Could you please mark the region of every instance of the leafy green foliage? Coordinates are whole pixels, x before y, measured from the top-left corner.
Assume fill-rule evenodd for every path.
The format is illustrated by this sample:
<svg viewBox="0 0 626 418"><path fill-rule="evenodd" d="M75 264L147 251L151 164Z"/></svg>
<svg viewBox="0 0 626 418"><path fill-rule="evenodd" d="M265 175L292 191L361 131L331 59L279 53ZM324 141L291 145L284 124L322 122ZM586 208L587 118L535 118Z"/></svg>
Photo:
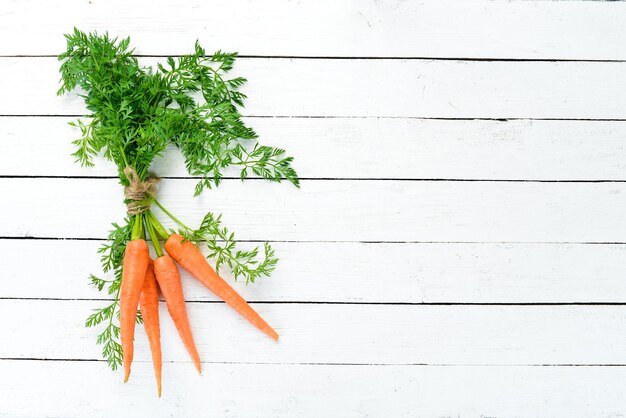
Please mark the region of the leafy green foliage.
<svg viewBox="0 0 626 418"><path fill-rule="evenodd" d="M257 247L250 251L236 250L236 244L235 235L221 224L221 215L216 217L211 213L207 213L198 229L192 231L182 230L178 232L186 238L200 246L204 242L211 251L207 257L215 260L215 269L219 272L220 266L227 265L231 270L236 280L240 278L245 279L246 283L253 282L258 278L264 276L269 276L275 268L278 261L272 248L266 241L264 245L262 258L258 261L259 248Z"/></svg>
<svg viewBox="0 0 626 418"><path fill-rule="evenodd" d="M298 186L297 175L291 165L292 158L284 156L284 150L256 145L257 134L243 122L238 109L244 105L245 95L238 90L247 80L241 77L229 78L225 77L233 67L237 54L218 51L209 57L197 41L192 54L167 59L165 64L158 64L156 70L141 66L132 54L129 38L119 40L95 33L86 34L75 28L73 33L66 35L68 49L58 57L61 62L61 87L57 94L63 94L79 88L86 92L83 96L88 110L93 113L88 122L78 121L72 124L81 129L81 138L73 142L77 147L74 157L83 166L93 166L92 157L100 153L117 164L120 174L127 165L133 165L142 180L147 176L147 172L154 158L162 154L169 143L178 147L185 158L188 173L201 179L196 189L196 195L206 188L218 185L226 167L240 166L242 179L247 177L249 170L262 177L275 181L287 180Z"/></svg>
<svg viewBox="0 0 626 418"><path fill-rule="evenodd" d="M114 301L102 308L95 310L86 320L85 327L93 327L104 324L104 328L97 338L97 343L103 346L102 354L112 369L116 370L122 361L122 350L119 340L120 335L119 322L119 295L126 242L130 239L132 227L131 219L126 219L124 225L113 224L113 228L108 237L108 241L103 244L98 251L101 255L102 268L105 273L112 270L114 278L110 280L103 279L91 274L89 278L91 284L102 292L106 286L108 295L114 295ZM136 320L141 323L141 317L138 311Z"/></svg>
<svg viewBox="0 0 626 418"><path fill-rule="evenodd" d="M248 169L251 169L253 173L268 180L273 181L280 182L284 177L299 188L299 180L295 171L290 165L294 158L285 156L285 151L281 149L264 146L259 146L257 143L251 151L247 150L240 146L234 150L234 154L237 160L234 164L243 166L240 176L242 180L246 178L248 174Z"/></svg>
<svg viewBox="0 0 626 418"><path fill-rule="evenodd" d="M196 196L205 189L219 185L225 169L230 166L240 169L240 179L246 179L250 173L272 181L286 180L299 187L298 177L291 165L293 159L285 155L285 150L260 145L256 142L257 134L242 121L239 108L244 106L245 95L238 90L247 82L243 77L228 78L238 54L218 51L209 57L197 41L193 53L176 58L168 58L154 69L140 65L130 46L130 39L109 38L108 34L85 33L76 29L66 36L67 50L59 55L61 79L60 95L78 89L91 115L70 124L81 131L81 137L74 141L76 162L87 167L94 165L93 158L100 155L116 164L121 183L128 186L129 180L123 172L126 167L133 167L141 181L145 181L152 162L170 145L177 147L185 158L187 171L200 179L195 191ZM134 218L127 218L122 225L114 224L107 241L99 250L103 272L113 276L110 280L91 275L88 281L100 291L105 291L114 298L112 303L94 311L86 320L86 327L104 327L96 342L102 346L102 354L112 369L116 369L122 362L119 322L119 298L124 254L127 242L131 237ZM278 261L271 247L266 243L261 257L257 247L251 251L236 250L234 234L221 226L221 219L208 213L199 229L186 232L192 240L206 242L218 268L226 264L236 277L251 282L272 272ZM139 312L136 321L142 322Z"/></svg>

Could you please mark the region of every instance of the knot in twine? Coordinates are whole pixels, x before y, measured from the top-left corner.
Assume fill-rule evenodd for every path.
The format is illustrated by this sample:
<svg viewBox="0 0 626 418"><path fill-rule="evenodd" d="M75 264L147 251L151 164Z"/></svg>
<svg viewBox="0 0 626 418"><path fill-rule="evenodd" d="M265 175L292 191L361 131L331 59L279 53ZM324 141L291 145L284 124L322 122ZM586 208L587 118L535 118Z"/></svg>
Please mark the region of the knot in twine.
<svg viewBox="0 0 626 418"><path fill-rule="evenodd" d="M128 179L130 184L124 188L125 202L127 206L127 213L130 215L137 215L145 212L149 210L153 199L156 194L156 185L161 179L157 177L149 177L146 181L141 181L136 171L133 167L128 166L124 170L124 174Z"/></svg>

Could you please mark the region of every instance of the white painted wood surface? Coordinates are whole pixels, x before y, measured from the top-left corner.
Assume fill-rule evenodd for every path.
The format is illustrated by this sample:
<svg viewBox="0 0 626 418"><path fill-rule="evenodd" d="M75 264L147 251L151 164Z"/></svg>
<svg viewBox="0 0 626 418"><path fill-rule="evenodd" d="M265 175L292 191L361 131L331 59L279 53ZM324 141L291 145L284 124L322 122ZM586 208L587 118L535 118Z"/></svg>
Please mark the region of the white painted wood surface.
<svg viewBox="0 0 626 418"><path fill-rule="evenodd" d="M250 301L281 302L295 301L369 303L546 303L626 302L626 290L623 285L623 273L626 269L625 245L568 244L414 243L301 242L273 242L281 260L271 280L262 280L253 286L234 283L235 288ZM0 239L0 252L5 258L3 274L4 280L0 281L0 295L13 298L95 299L103 296L93 288L84 285L86 272L99 272L99 260L96 251L103 241ZM181 274L186 298L190 301L218 301L215 297L183 270ZM39 277L45 277L48 270L64 272L51 280L38 280L36 288L32 283ZM40 257L41 263L23 265L21 256ZM243 243L247 247L255 244Z"/></svg>
<svg viewBox="0 0 626 418"><path fill-rule="evenodd" d="M626 153L625 2L545 1L276 1L135 1L69 0L63 4L33 0L0 4L0 165L0 266L0 417L136 416L313 417L613 417L626 415L623 385L626 361L626 256ZM278 345L262 336L183 272L184 288L205 374L195 373L163 309L164 397L156 401L146 336L139 332L132 380L126 385L100 359L94 331L82 327L89 310L107 303L106 297L86 285L86 275L99 272L97 250L111 223L123 217L122 195L110 163L84 170L72 162L70 141L78 135L66 123L86 111L78 97L55 97L58 79L56 54L64 48L62 34L73 26L131 36L144 63L155 63L163 55L188 53L196 37L209 49L238 50L242 55L235 72L248 77L246 117L265 143L287 148L303 178L301 191L289 185L230 179L200 198L192 198L193 183L174 149L152 167L161 176L160 199L193 224L208 210L220 212L246 248L270 239L282 259L274 276L250 286L234 285L282 334Z"/></svg>
<svg viewBox="0 0 626 418"><path fill-rule="evenodd" d="M159 200L171 211L182 215L192 225L198 225L208 210L223 214L223 223L234 230L241 240L442 242L622 242L626 221L622 209L626 203L626 182L605 183L406 181L351 180L335 181L304 180L301 189L285 184L256 181L225 180L219 187L219 192L210 192L193 199L193 191L197 181L192 179L168 179L159 186ZM5 216L0 219L0 230L5 236L20 237L106 238L110 222L122 220L125 213L122 191L117 179L26 178L16 181L12 178L0 178L0 195L11 196L11 205L4 209ZM174 223L162 216L165 227L175 227Z"/></svg>
<svg viewBox="0 0 626 418"><path fill-rule="evenodd" d="M249 97L242 112L249 116L328 117L394 117L459 118L626 119L626 79L622 76L626 71L626 62L574 62L426 60L296 59L271 58L241 58L232 76L243 75L256 81L241 88ZM58 61L52 57L0 58L0 89L6 97L0 104L0 115L80 115L86 112L82 99L76 95L58 97L54 94L58 88ZM142 59L144 65L154 65L160 60L153 58Z"/></svg>
<svg viewBox="0 0 626 418"><path fill-rule="evenodd" d="M626 121L495 120L439 120L398 118L247 118L246 122L271 143L284 147L296 160L300 176L304 178L327 179L379 179L552 180L626 180ZM69 155L75 151L70 140L78 137L76 131L66 123L76 119L68 117L47 117L29 118L27 123L20 117L4 117L0 126L0 137L8 139L2 144L9 158L3 159L0 176L116 176L115 165L104 161L89 169L79 167ZM153 169L162 177L187 177L183 158L173 149L162 158L156 160ZM34 165L22 164L27 157ZM239 174L230 170L231 177Z"/></svg>
<svg viewBox="0 0 626 418"><path fill-rule="evenodd" d="M457 365L619 364L622 360L626 336L622 331L626 325L626 314L621 306L442 306L290 303L276 304L254 303L254 307L281 335L277 343L260 333L223 303L187 303L189 321L194 324L194 338L203 362L298 364L386 364L399 365L422 364ZM106 302L84 301L65 301L61 310L57 300L37 300L26 304L19 300L6 300L0 308L0 327L13 337L3 342L2 357L16 359L98 359L101 351L93 342L97 335L96 330L83 330L84 313ZM176 334L176 329L161 303L162 348L165 360L186 363L190 372L194 372L189 356ZM150 362L150 351L144 333L135 338L136 358Z"/></svg>
<svg viewBox="0 0 626 418"><path fill-rule="evenodd" d="M4 5L0 17L0 37L11 41L0 44L0 55L55 54L64 47L63 39L58 36L76 26L89 30L107 30L116 35L132 35L140 54L183 54L196 38L212 47L239 51L247 55L283 56L398 57L580 59L624 59L626 55L624 19L626 15L626 5L612 2L591 6L583 2L505 1L474 0L466 1L444 0L418 2L408 1L378 1L374 0L338 2L332 0L276 1L216 1L186 0L174 2L166 0L127 2L123 0L64 0L62 14L57 4L43 1L11 2Z"/></svg>
<svg viewBox="0 0 626 418"><path fill-rule="evenodd" d="M137 402L154 393L152 370L149 363L137 363L133 375L134 383L125 385L101 363L78 362L1 361L0 369L3 376L21 375L4 392L4 412L9 416L39 416L42 410L49 416L68 417L100 417L105 410L112 416L131 414L138 416L163 417L212 416L240 418L243 410L256 417L333 416L344 417L359 416L392 417L437 416L539 417L552 418L558 410L559 416L612 417L621 415L626 398L620 384L626 377L626 368L615 367L439 366L394 366L234 364L207 364L202 378L189 373L191 365L163 364L164 374L170 377L164 384L164 390L171 394L158 401ZM83 402L71 393L99 394ZM25 391L37 398L37 402L21 403ZM188 381L184 390L177 390L173 382Z"/></svg>

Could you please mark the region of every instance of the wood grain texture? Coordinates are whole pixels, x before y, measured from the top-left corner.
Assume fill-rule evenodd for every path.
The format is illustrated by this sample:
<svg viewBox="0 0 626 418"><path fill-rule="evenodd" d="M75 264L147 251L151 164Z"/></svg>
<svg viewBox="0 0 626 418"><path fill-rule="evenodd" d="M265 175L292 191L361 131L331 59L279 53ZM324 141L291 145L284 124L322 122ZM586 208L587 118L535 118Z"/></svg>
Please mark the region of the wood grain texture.
<svg viewBox="0 0 626 418"><path fill-rule="evenodd" d="M12 40L1 44L1 55L44 54L58 54L64 47L63 34L77 25L84 30L107 30L116 35L130 35L140 54L183 54L198 37L208 48L236 50L243 54L277 56L421 57L439 57L561 59L626 59L626 48L621 41L626 37L623 21L626 16L626 6L619 2L549 2L535 1L513 2L477 0L460 2L451 0L418 2L382 1L371 0L338 4L332 0L316 1L212 1L186 0L173 3L167 0L126 2L122 0L106 1L72 0L64 3L62 14L53 3L38 1L6 3L0 15L0 38Z"/></svg>
<svg viewBox="0 0 626 418"><path fill-rule="evenodd" d="M278 302L299 301L312 302L387 303L553 303L626 302L623 273L626 269L626 245L502 244L453 244L309 243L280 242L272 244L280 258L279 266L270 279L264 279L246 287L243 282L234 283L227 270L221 273L247 300ZM101 241L20 240L2 239L0 243L4 280L0 280L0 295L5 298L28 298L91 299L104 297L94 288L87 285L86 276L90 273L100 274L99 258L96 253ZM217 301L215 297L185 271L181 270L185 296L188 301ZM23 259L38 259L37 263L24 264ZM50 280L49 271L63 272ZM245 248L254 244L242 243Z"/></svg>
<svg viewBox="0 0 626 418"><path fill-rule="evenodd" d="M452 120L356 118L249 118L245 121L259 133L261 142L285 148L294 158L299 175L304 178L387 178L420 179L603 180L626 180L626 122L518 120L501 121L481 120ZM0 176L117 176L114 165L99 158L95 167L86 169L75 163L71 154L75 150L70 141L78 137L79 131L66 124L75 118L41 117L37 118L5 117L0 119L0 138L6 138L0 158ZM172 149L154 163L153 171L163 177L188 176L180 152ZM227 170L229 176L238 176L237 170Z"/></svg>
<svg viewBox="0 0 626 418"><path fill-rule="evenodd" d="M0 141L0 266L0 417L180 416L271 417L617 417L626 414L623 386L626 370L626 288L623 283L625 267L626 140L626 2L445 0L418 2L368 0L340 3L328 0L268 1L69 0L63 4L33 0L1 4L0 10ZM110 224L124 217L121 189L110 164L83 170L72 162L70 141L77 135L65 123L86 111L79 97L55 97L59 79L56 55L64 49L63 33L75 26L131 36L143 63L151 65L166 55L188 53L197 37L208 49L238 50L242 55L233 74L248 77L246 121L258 131L263 143L287 148L304 180L301 189L258 181L226 180L221 187L193 200L194 179L187 178L181 158L171 151L152 168L164 178L158 197L193 226L207 210L224 213L224 224L236 232L245 249L271 239L281 259L275 275L252 286L234 285L282 335L278 345L265 337L183 272L184 290L205 374L197 377L162 302L165 398L157 401L146 335L138 331L136 360L129 385L108 370L95 343L96 330L83 328L86 315L111 299L86 285L86 274L99 271L97 249Z"/></svg>
<svg viewBox="0 0 626 418"><path fill-rule="evenodd" d="M626 314L622 306L472 306L378 305L278 304L255 303L251 305L279 332L280 340L276 343L255 329L235 312L223 303L187 303L187 310L200 357L205 362L251 363L414 364L478 365L604 364L623 364L626 339L622 331L626 326ZM35 301L3 300L0 306L0 327L13 338L5 340L0 348L0 358L79 359L100 359L100 348L93 343L97 334L96 330L84 330L84 319L93 309L107 302L39 300ZM193 373L193 366L163 303L161 303L163 360L189 363L189 372ZM135 343L135 360L150 361L150 352L145 334L139 331Z"/></svg>
<svg viewBox="0 0 626 418"><path fill-rule="evenodd" d="M626 62L494 62L472 61L393 60L290 59L239 59L233 74L243 75L251 81L242 90L249 95L244 114L258 116L322 116L466 118L626 119L626 79L622 76L626 71ZM77 95L58 97L54 95L58 87L58 60L50 58L0 58L0 88L6 98L0 102L0 115L72 115L85 113L84 105ZM143 59L144 64L154 63L155 59Z"/></svg>
<svg viewBox="0 0 626 418"><path fill-rule="evenodd" d="M118 375L107 370L105 364L90 362L56 362L0 361L0 373L5 376L23 376L4 389L3 414L14 417L30 417L38 415L72 417L100 417L105 410L116 416L130 413L158 418L174 416L195 417L215 416L238 418L251 416L268 418L306 416L360 417L365 416L421 417L444 416L494 417L525 416L552 418L555 411L572 418L606 417L619 416L626 400L621 384L626 377L626 369L622 367L446 367L266 365L205 364L203 377L193 376L186 364L164 363L164 391L162 400L154 400L154 384L150 363L136 363L130 383L124 385ZM33 394L38 402L20 402L25 392ZM183 392L172 382L189 381ZM80 380L75 376L88 376Z"/></svg>
<svg viewBox="0 0 626 418"><path fill-rule="evenodd" d="M159 198L171 211L183 215L190 225L197 225L208 210L224 214L223 222L245 240L348 241L493 242L622 242L626 223L622 209L626 203L626 183L506 183L498 182L304 181L300 190L289 185L256 181L227 180L217 189L192 199L195 180L183 179L169 179L160 185ZM0 237L23 237L104 238L110 222L122 220L124 213L121 186L113 179L1 178L0 195L12 197L4 207L4 215L0 220ZM165 221L165 217L156 208L156 213ZM165 222L166 226L175 226L170 222Z"/></svg>

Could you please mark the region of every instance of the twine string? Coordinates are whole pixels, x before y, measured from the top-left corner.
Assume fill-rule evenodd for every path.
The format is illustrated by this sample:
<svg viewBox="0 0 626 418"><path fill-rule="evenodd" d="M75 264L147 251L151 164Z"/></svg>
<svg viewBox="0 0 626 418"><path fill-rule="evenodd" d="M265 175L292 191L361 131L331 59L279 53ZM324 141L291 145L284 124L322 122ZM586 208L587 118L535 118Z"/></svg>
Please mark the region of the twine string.
<svg viewBox="0 0 626 418"><path fill-rule="evenodd" d="M161 180L157 177L150 177L144 181L140 180L135 169L129 166L124 169L124 174L128 179L130 184L124 188L125 201L127 208L127 213L130 215L135 215L143 213L149 210L149 209L157 190L156 184Z"/></svg>

